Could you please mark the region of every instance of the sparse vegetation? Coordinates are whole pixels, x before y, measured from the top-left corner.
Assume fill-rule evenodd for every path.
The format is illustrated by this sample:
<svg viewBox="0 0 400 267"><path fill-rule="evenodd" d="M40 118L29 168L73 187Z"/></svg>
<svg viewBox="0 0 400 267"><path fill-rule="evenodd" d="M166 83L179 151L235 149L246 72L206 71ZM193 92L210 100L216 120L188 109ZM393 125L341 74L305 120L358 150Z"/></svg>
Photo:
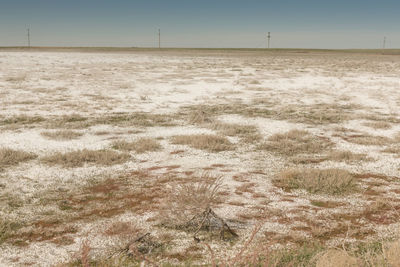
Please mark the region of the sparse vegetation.
<svg viewBox="0 0 400 267"><path fill-rule="evenodd" d="M42 132L41 135L49 139L64 141L65 140L69 140L76 139L82 136L84 134L76 131L66 130L59 130L61 131L49 132Z"/></svg>
<svg viewBox="0 0 400 267"><path fill-rule="evenodd" d="M317 193L336 195L354 192L356 189L356 185L354 177L347 171L340 169L291 169L280 172L275 180L275 184L286 189L304 189L311 193Z"/></svg>
<svg viewBox="0 0 400 267"><path fill-rule="evenodd" d="M342 161L349 162L368 161L372 159L368 158L366 154L354 153L350 151L344 151L336 150L328 153L328 159L334 161Z"/></svg>
<svg viewBox="0 0 400 267"><path fill-rule="evenodd" d="M376 122L370 122L364 123L364 125L370 127L370 128L379 129L389 129L393 126L389 123L384 121L378 121Z"/></svg>
<svg viewBox="0 0 400 267"><path fill-rule="evenodd" d="M36 158L38 156L34 154L18 150L15 150L7 148L0 148L0 168L3 167L11 166L16 165L22 162L28 161Z"/></svg>
<svg viewBox="0 0 400 267"><path fill-rule="evenodd" d="M270 118L278 120L287 120L293 122L303 123L315 125L322 124L330 124L343 122L352 118L351 112L358 107L354 105L324 104L306 105L292 105L284 107L279 107L279 109L274 109L270 107L266 108L265 105L250 105L239 103L233 103L228 105L198 105L186 107L185 106L184 111L189 110L189 118L192 123L200 123L209 122L214 116L218 116L226 114L235 114L247 117L257 117ZM260 103L255 100L255 104Z"/></svg>
<svg viewBox="0 0 400 267"><path fill-rule="evenodd" d="M211 124L211 128L217 131L222 135L231 136L236 136L240 138L245 142L248 143L253 143L258 141L262 138L256 126L251 125L231 124L227 123L215 122Z"/></svg>
<svg viewBox="0 0 400 267"><path fill-rule="evenodd" d="M20 223L11 221L4 218L0 218L0 245L7 241L7 240L14 232L20 228L21 228L21 224Z"/></svg>
<svg viewBox="0 0 400 267"><path fill-rule="evenodd" d="M146 152L157 151L161 149L161 146L157 140L152 138L139 138L139 139L133 142L129 142L122 140L118 140L113 142L112 144L112 148L125 151L134 151L137 153L142 153Z"/></svg>
<svg viewBox="0 0 400 267"><path fill-rule="evenodd" d="M9 126L12 125L27 125L36 124L41 122L45 120L43 117L39 116L34 116L20 115L16 115L18 116L13 116L4 118L0 120L0 126L5 125Z"/></svg>
<svg viewBox="0 0 400 267"><path fill-rule="evenodd" d="M171 139L173 144L189 145L194 148L199 149L206 150L212 152L218 152L228 150L234 150L234 145L226 138L221 136L213 135L209 135L204 134L200 135L185 135L175 136Z"/></svg>
<svg viewBox="0 0 400 267"><path fill-rule="evenodd" d="M0 146L40 154L42 158L17 164L30 159L15 153L0 165L0 232L1 262L8 266L53 266L70 255L75 259L66 266L268 266L272 267L305 266L323 267L347 265L390 267L399 265L399 243L394 232L400 219L400 184L397 161L400 156L400 134L392 134L399 129L400 99L397 92L400 61L393 57L378 55L336 51L292 50L203 50L157 49L132 49L132 56L67 53L68 48L53 49L64 53L33 53L42 49L34 47L29 53L7 52L0 57L4 66L0 81L7 86L0 90ZM124 50L105 48L80 48L73 51L119 52ZM50 140L74 140L67 143ZM25 47L10 49L25 51Z"/></svg>
<svg viewBox="0 0 400 267"><path fill-rule="evenodd" d="M41 158L41 161L47 164L54 165L60 165L64 167L81 167L85 164L108 165L120 164L126 162L130 157L130 155L125 153L118 153L114 151L110 150L90 150L85 149L64 153L56 153L52 155Z"/></svg>
<svg viewBox="0 0 400 267"><path fill-rule="evenodd" d="M325 138L315 136L306 131L300 130L292 130L288 132L283 134L276 134L267 139L269 140L260 146L260 149L272 151L273 152L285 156L291 156L299 154L319 154L323 153L333 145L332 142Z"/></svg>
<svg viewBox="0 0 400 267"><path fill-rule="evenodd" d="M393 141L392 139L387 137L381 136L375 136L367 134L356 134L352 135L341 137L348 142L357 144L362 145L376 145L374 146L383 145L387 145L392 143Z"/></svg>

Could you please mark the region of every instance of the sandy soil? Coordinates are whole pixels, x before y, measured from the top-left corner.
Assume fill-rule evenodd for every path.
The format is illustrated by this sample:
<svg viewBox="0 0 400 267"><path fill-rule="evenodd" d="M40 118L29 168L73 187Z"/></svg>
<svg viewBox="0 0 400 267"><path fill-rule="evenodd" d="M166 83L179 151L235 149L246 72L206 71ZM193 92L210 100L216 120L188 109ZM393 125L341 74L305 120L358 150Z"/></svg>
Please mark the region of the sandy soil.
<svg viewBox="0 0 400 267"><path fill-rule="evenodd" d="M240 222L233 226L241 238L228 249L218 238L209 242L220 253L231 253L244 242L256 223L260 220L264 221L259 240L280 239L279 245L289 246L300 239L320 239L328 246L392 236L398 227L400 200L400 154L383 152L384 148L398 148L400 128L400 56L341 53L251 52L223 52L211 54L199 51L181 53L154 53L149 51L125 53L19 52L0 52L0 147L35 153L37 158L10 166L0 167L0 217L21 225L2 243L0 237L0 265L5 266L49 266L71 259L80 248L82 240L89 239L96 255L104 253L116 246L115 238L100 234L115 221L132 222L138 227L159 236L167 230L154 226L159 223L157 210L138 213L127 208L112 216L96 216L65 222L69 210L60 210L60 198L67 198L96 181L142 171L152 179L174 175L181 177L201 176L205 172L222 178L223 201L214 207L217 214L226 220ZM327 160L294 163L291 158L258 147L274 134L287 132L294 129L305 130L333 143L333 149L364 154L371 159L350 162ZM302 189L286 191L272 182L277 173L289 168L337 168L346 170L357 177L358 192L342 195L313 194ZM211 113L203 112L219 122L255 126L262 139L243 143L240 136L226 136L235 149L218 152L212 152L172 143L171 137L178 135L209 134L225 135L207 124L196 123L188 119L191 112L201 111L203 105L218 107L225 105L236 107L235 111ZM46 164L42 159L57 152L63 153L79 149L112 150L114 140L135 140L140 137L150 137L158 140L162 147L159 151L140 153L130 151L131 158L124 163L107 166L91 164L71 168ZM152 124L147 126L131 124L102 122L94 119L121 114L135 114L139 113L169 115L173 123L169 125ZM191 234L174 230L171 252L182 252L193 243ZM82 134L74 140L52 140L40 134L47 131L53 132L64 128L71 129ZM87 125L54 125L53 121L73 115L80 116L91 122ZM386 137L385 142L368 144L352 141L357 135ZM253 107L274 111L271 116L242 112ZM51 236L46 235L46 227L37 223L57 217L58 222L50 225ZM392 208L379 208L367 214L366 209L380 202L391 204ZM58 227L73 226L75 231L53 232L54 224ZM19 122L21 116L42 118L39 122ZM339 119L324 121L324 116L332 111L339 114ZM316 201L336 203L329 207L315 205ZM324 156L322 152L304 156L314 157ZM381 127L370 126L378 122L388 124ZM286 114L288 106L295 111ZM314 115L303 115L312 110Z"/></svg>

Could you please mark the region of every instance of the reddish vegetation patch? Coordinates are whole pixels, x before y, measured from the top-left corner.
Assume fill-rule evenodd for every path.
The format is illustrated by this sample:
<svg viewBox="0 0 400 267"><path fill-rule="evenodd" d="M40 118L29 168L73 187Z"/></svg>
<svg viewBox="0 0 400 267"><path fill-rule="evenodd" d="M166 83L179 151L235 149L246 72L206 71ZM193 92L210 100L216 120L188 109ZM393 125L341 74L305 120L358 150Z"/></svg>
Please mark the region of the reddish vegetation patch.
<svg viewBox="0 0 400 267"><path fill-rule="evenodd" d="M227 166L223 164L212 164L211 167L217 168L221 168Z"/></svg>
<svg viewBox="0 0 400 267"><path fill-rule="evenodd" d="M103 183L98 185L96 185L90 188L90 191L94 193L102 193L104 194L109 193L113 191L117 191L119 188L118 184L115 183L115 181L110 179Z"/></svg>
<svg viewBox="0 0 400 267"><path fill-rule="evenodd" d="M181 154L185 152L184 150L178 150L170 152L171 155Z"/></svg>
<svg viewBox="0 0 400 267"><path fill-rule="evenodd" d="M166 168L168 170L176 169L182 167L179 165L169 165L171 166L167 166L163 167Z"/></svg>

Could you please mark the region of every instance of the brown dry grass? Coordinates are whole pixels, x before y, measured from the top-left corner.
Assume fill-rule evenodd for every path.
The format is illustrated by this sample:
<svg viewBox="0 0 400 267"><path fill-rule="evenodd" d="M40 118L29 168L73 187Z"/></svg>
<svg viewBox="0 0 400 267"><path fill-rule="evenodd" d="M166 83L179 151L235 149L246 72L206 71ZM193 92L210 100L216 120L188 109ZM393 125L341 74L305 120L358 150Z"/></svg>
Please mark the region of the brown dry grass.
<svg viewBox="0 0 400 267"><path fill-rule="evenodd" d="M354 153L350 151L343 151L339 150L337 151L332 151L328 153L328 159L333 161L337 161L339 162L344 161L349 163L352 162L364 161L368 161L371 159L369 158L368 158L366 154Z"/></svg>
<svg viewBox="0 0 400 267"><path fill-rule="evenodd" d="M211 105L197 105L185 107L183 108L183 112L189 112L189 121L196 123L210 122L214 116L217 116L227 114L235 114L247 117L258 117L269 118L279 120L287 120L292 122L303 123L314 125L339 123L351 119L353 110L361 108L356 105L351 104L345 105L324 103L311 105L292 105L285 107L279 107L279 109L273 109L264 105L258 105L259 103L256 99L253 105L238 103Z"/></svg>
<svg viewBox="0 0 400 267"><path fill-rule="evenodd" d="M290 169L281 172L274 181L277 186L287 189L304 189L311 193L318 193L336 195L355 192L357 188L354 177L346 170L338 169Z"/></svg>
<svg viewBox="0 0 400 267"><path fill-rule="evenodd" d="M379 121L375 122L369 122L362 124L371 128L378 129L388 129L392 128L392 125L390 123L383 121Z"/></svg>
<svg viewBox="0 0 400 267"><path fill-rule="evenodd" d="M354 257L349 255L346 251L342 250L332 249L328 249L330 250L325 251L318 259L316 263L316 267L356 267L360 266L360 263L358 259Z"/></svg>
<svg viewBox="0 0 400 267"><path fill-rule="evenodd" d="M7 148L0 148L0 168L3 167L11 166L16 165L22 162L28 161L36 158L38 156L34 154L18 150L15 150Z"/></svg>
<svg viewBox="0 0 400 267"><path fill-rule="evenodd" d="M77 139L83 135L84 134L79 132L68 130L59 130L61 131L49 132L42 132L41 135L49 139L62 141L66 140L70 140Z"/></svg>
<svg viewBox="0 0 400 267"><path fill-rule="evenodd" d="M112 148L125 151L134 151L137 153L142 153L150 151L157 151L161 149L161 146L157 140L152 138L139 138L139 139L133 142L128 142L124 140L118 140L112 143Z"/></svg>
<svg viewBox="0 0 400 267"><path fill-rule="evenodd" d="M346 141L351 143L355 143L355 144L372 146L373 145L378 146L387 145L393 143L393 139L387 137L381 136L375 136L367 134L354 134L356 135L343 136L342 138Z"/></svg>
<svg viewBox="0 0 400 267"><path fill-rule="evenodd" d="M275 153L286 156L290 156L300 154L317 154L325 152L329 148L333 145L331 141L321 137L315 136L306 131L300 130L292 130L288 132L283 134L276 134L267 139L269 140L260 146L260 149L272 151Z"/></svg>
<svg viewBox="0 0 400 267"><path fill-rule="evenodd" d="M211 152L217 152L229 150L233 150L234 146L228 139L222 136L212 135L200 134L202 135L185 135L175 136L171 138L172 144L188 145L194 148L199 149L205 150Z"/></svg>
<svg viewBox="0 0 400 267"><path fill-rule="evenodd" d="M389 147L381 151L387 153L396 154L400 156L400 146L391 146L393 147Z"/></svg>
<svg viewBox="0 0 400 267"><path fill-rule="evenodd" d="M103 165L108 166L116 164L120 164L125 162L130 159L130 155L126 153L118 153L114 151L108 150L89 150L85 149L64 153L56 153L52 155L41 158L41 161L47 164L52 165L60 165L64 167L81 167L85 164L89 163L99 165Z"/></svg>
<svg viewBox="0 0 400 267"><path fill-rule="evenodd" d="M14 125L23 125L36 124L45 120L43 117L39 116L18 115L17 115L15 116L7 117L0 120L0 126L5 125L9 125L7 126Z"/></svg>
<svg viewBox="0 0 400 267"><path fill-rule="evenodd" d="M252 125L231 124L227 123L217 122L218 121L211 123L210 128L219 132L220 134L228 136L236 136L240 138L245 142L248 143L253 143L259 141L261 138L258 128Z"/></svg>

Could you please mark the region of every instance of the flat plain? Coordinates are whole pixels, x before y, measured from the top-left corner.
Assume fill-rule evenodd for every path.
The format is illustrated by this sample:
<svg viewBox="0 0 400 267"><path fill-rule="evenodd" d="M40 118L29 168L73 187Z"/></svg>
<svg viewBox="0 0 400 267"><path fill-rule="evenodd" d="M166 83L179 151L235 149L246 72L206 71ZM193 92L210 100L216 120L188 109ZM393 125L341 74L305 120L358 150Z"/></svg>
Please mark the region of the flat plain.
<svg viewBox="0 0 400 267"><path fill-rule="evenodd" d="M125 51L117 49L1 49L0 54L0 266L134 266L146 261L150 265L220 265L312 266L394 266L399 263L400 175L400 56L395 53L382 55L379 51L259 50L130 49ZM343 265L332 265L332 258L343 260Z"/></svg>

